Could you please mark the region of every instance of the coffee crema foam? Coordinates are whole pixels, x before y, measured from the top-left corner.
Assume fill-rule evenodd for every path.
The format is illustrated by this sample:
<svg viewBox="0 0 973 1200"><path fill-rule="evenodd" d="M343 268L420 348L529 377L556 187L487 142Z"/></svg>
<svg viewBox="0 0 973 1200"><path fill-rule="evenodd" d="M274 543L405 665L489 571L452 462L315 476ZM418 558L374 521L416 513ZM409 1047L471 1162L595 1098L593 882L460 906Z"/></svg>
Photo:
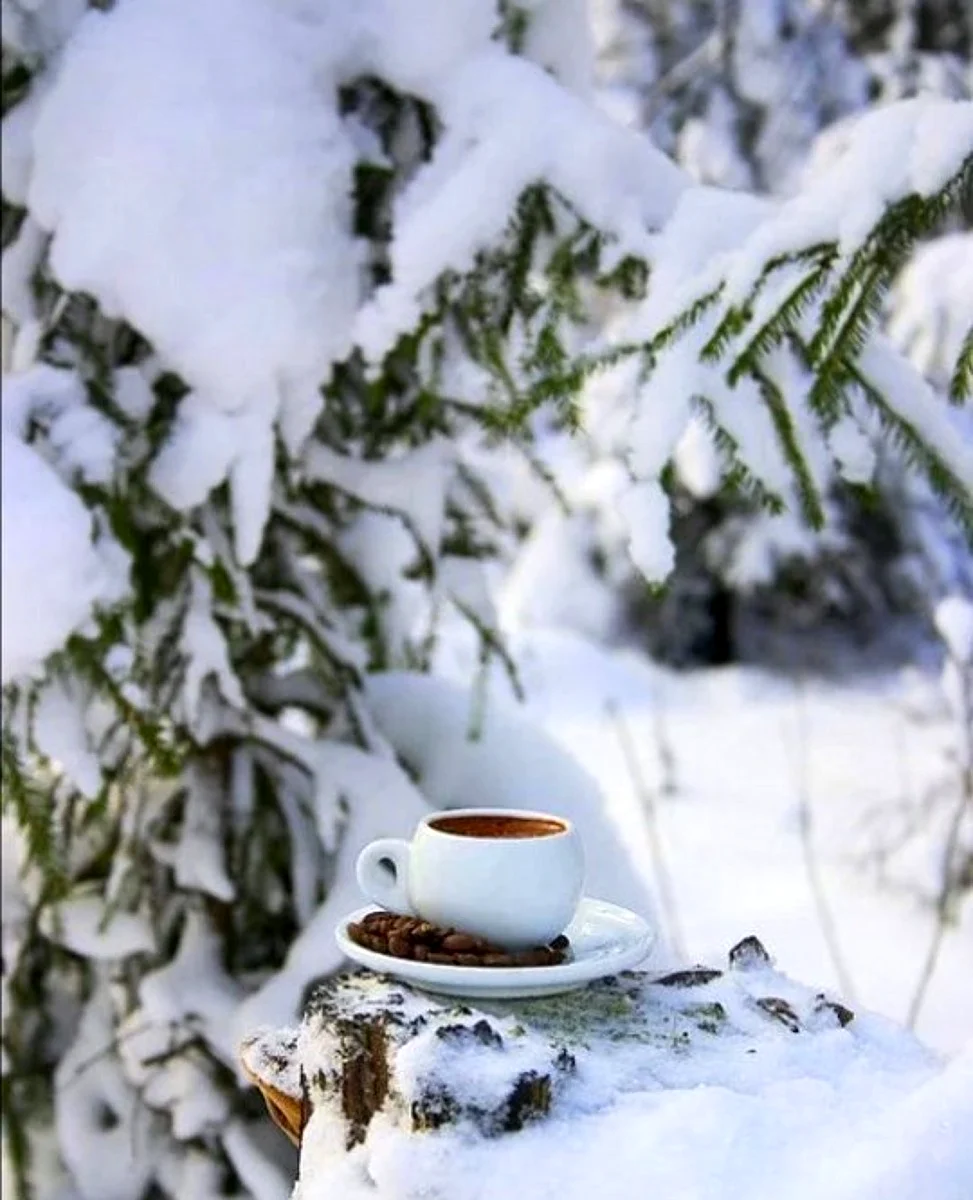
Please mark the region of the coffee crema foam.
<svg viewBox="0 0 973 1200"><path fill-rule="evenodd" d="M430 828L436 831L462 837L497 839L535 838L564 834L567 830L566 824L554 818L523 817L514 815L484 814L485 815L444 816L429 822Z"/></svg>

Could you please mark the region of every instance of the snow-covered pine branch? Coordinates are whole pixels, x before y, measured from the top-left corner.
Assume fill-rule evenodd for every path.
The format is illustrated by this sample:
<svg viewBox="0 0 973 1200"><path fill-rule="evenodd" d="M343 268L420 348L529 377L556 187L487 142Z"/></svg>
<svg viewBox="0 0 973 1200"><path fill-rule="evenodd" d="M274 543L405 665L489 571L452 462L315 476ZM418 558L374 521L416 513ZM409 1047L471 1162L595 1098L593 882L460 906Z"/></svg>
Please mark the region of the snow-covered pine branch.
<svg viewBox="0 0 973 1200"><path fill-rule="evenodd" d="M973 185L973 103L926 100L907 101L864 116L853 128L842 154L792 199L771 206L736 199L736 225L722 197L689 192L662 233L653 266L664 275L622 334L657 362L668 394L676 383L666 351L677 342L688 371L679 390L685 398L703 400L708 421L743 469L780 505L796 494L812 524L823 520L821 488L810 462L831 459L854 480L860 480L860 453L843 462L844 446L862 441L876 419L912 454L973 537L973 447L961 440L935 396L907 364L872 336L886 293L921 238L936 227L963 190ZM751 408L749 438L769 419L781 457L793 471L793 485L781 490L779 472L748 450L737 424L742 404ZM651 413L654 402L643 397L644 413ZM957 383L957 402L968 400ZM733 416L722 421L724 406Z"/></svg>

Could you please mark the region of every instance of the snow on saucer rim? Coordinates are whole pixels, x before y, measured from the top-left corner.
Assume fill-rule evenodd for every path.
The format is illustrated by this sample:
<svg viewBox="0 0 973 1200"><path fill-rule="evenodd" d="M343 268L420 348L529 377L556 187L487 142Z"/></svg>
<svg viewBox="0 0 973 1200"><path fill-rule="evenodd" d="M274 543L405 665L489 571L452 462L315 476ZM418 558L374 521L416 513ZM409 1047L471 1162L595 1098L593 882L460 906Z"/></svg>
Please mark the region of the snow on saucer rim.
<svg viewBox="0 0 973 1200"><path fill-rule="evenodd" d="M336 942L347 957L370 969L397 977L422 989L450 995L490 998L511 998L551 995L579 988L594 980L635 966L647 957L657 937L644 918L626 908L586 896L581 901L574 919L565 931L571 942L572 956L570 960L553 966L533 967L466 967L449 964L437 964L397 958L362 947L350 939L347 932L348 926L381 909L371 904L345 917L335 929Z"/></svg>

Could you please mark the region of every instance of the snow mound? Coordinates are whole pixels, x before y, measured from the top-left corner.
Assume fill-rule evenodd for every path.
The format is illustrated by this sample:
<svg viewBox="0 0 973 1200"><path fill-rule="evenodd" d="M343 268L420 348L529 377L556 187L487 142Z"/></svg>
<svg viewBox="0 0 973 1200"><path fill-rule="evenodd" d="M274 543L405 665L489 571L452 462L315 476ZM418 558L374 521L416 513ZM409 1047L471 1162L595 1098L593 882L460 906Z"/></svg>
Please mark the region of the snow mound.
<svg viewBox="0 0 973 1200"><path fill-rule="evenodd" d="M68 488L53 468L5 423L2 428L2 499L3 525L2 550L2 683L38 674L48 656L62 648L70 635L86 627L98 605L116 599L120 582L118 567L94 541L92 517L77 493Z"/></svg>
<svg viewBox="0 0 973 1200"><path fill-rule="evenodd" d="M177 370L215 402L231 410L256 393L268 399L279 379L320 381L333 358L344 352L357 295L355 250L349 235L352 146L343 132L300 20L263 0L143 0L87 15L67 47L61 70L37 117L29 205L36 218L53 234L50 263L64 287L96 295L105 311L131 320ZM106 216L124 213L125 236Z"/></svg>
<svg viewBox="0 0 973 1200"><path fill-rule="evenodd" d="M572 821L582 837L586 855L586 890L593 896L626 906L649 917L653 912L650 892L633 857L606 813L604 799L595 779L536 724L512 711L496 697L490 697L481 715L477 713L475 691L436 678L407 673L391 673L369 677L365 691L369 709L378 729L417 777L420 790L437 807L506 807L553 812Z"/></svg>
<svg viewBox="0 0 973 1200"><path fill-rule="evenodd" d="M298 1062L308 1081L310 1115L302 1140L300 1180L294 1194L304 1200L328 1196L501 1200L522 1196L531 1200L622 1200L655 1195L677 1200L916 1200L965 1200L973 1183L973 1148L966 1133L973 1110L973 1056L968 1051L944 1070L908 1033L873 1015L852 1012L775 970L759 941L748 937L730 952L730 970L696 969L659 977L633 971L585 990L543 1001L495 1002L481 1010L451 1006L380 977L364 975L331 981L311 997L301 1030L270 1039L270 1051ZM367 1021L387 1018L390 1095L357 1144L343 1138L342 1089L331 1073L345 1048L335 1030L344 1019ZM549 1109L523 1126L503 1124L504 1103L524 1081L541 1078L549 1081ZM430 1103L445 1120L417 1134L411 1122Z"/></svg>

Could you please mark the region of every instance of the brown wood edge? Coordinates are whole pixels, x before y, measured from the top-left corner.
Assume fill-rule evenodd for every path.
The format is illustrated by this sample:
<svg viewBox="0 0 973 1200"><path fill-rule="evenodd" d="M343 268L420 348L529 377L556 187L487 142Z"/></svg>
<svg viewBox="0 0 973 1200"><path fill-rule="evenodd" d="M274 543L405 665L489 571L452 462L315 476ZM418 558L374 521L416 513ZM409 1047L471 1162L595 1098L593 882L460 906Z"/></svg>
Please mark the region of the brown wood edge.
<svg viewBox="0 0 973 1200"><path fill-rule="evenodd" d="M246 1079L259 1090L265 1102L269 1115L278 1128L285 1134L295 1147L300 1147L302 1135L309 1113L303 1096L296 1097L269 1083L253 1071L246 1061L244 1047L239 1056L239 1061Z"/></svg>

